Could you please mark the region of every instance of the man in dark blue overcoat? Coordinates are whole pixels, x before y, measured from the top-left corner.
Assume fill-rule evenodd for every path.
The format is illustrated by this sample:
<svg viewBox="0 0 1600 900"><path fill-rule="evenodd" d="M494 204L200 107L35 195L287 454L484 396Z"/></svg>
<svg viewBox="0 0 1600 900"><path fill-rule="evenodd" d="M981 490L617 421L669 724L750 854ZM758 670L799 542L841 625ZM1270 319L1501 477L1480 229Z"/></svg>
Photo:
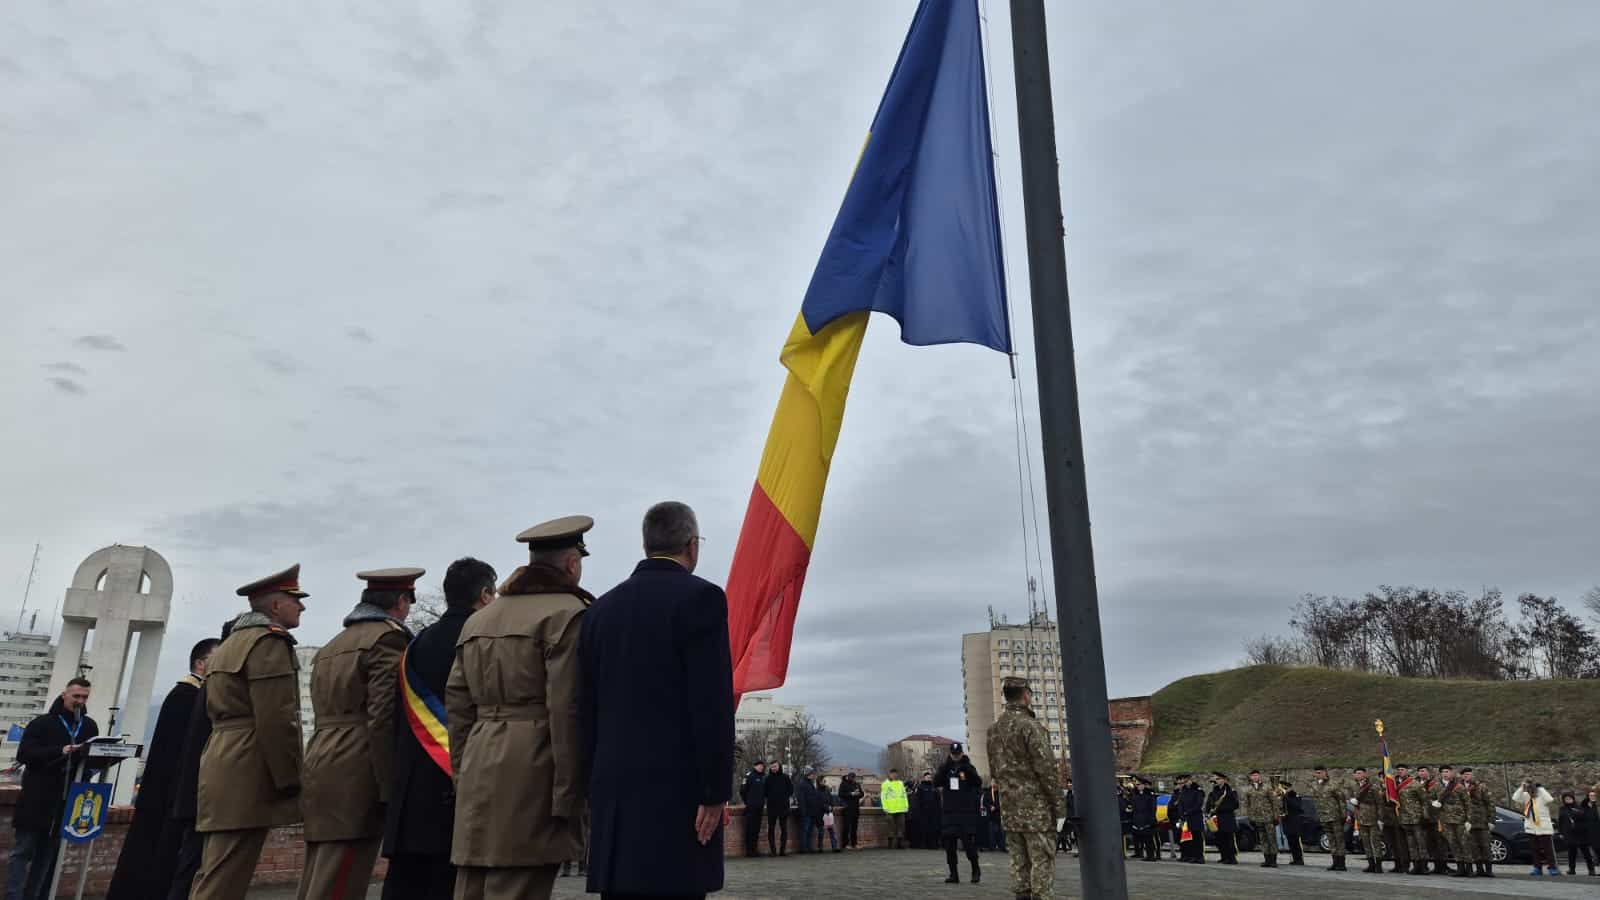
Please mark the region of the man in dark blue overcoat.
<svg viewBox="0 0 1600 900"><path fill-rule="evenodd" d="M701 540L694 512L684 504L666 501L649 509L643 524L645 558L630 578L598 599L583 618L580 647L585 741L591 766L590 805L592 826L587 890L607 898L654 897L701 897L724 886L722 816L733 789L734 707L726 596L719 587L693 575Z"/></svg>

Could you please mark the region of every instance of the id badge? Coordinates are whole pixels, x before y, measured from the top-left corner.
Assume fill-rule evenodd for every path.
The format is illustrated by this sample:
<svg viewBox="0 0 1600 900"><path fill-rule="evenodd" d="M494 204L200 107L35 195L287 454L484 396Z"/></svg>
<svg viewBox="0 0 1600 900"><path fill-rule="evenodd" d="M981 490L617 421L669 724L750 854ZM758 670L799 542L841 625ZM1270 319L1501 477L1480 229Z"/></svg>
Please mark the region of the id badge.
<svg viewBox="0 0 1600 900"><path fill-rule="evenodd" d="M961 786L959 777L951 777L950 782L949 789L953 791L960 791Z"/></svg>

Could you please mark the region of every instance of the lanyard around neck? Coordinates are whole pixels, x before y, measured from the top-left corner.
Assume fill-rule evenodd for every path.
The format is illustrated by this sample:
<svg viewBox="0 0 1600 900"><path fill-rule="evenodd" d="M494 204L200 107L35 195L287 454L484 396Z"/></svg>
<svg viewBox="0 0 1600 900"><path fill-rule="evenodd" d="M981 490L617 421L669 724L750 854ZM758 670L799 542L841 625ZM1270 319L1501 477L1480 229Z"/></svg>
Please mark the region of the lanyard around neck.
<svg viewBox="0 0 1600 900"><path fill-rule="evenodd" d="M67 719L63 716L58 715L58 719L63 725L73 743L76 743L83 726L83 720L81 717L77 719L75 725L69 725Z"/></svg>

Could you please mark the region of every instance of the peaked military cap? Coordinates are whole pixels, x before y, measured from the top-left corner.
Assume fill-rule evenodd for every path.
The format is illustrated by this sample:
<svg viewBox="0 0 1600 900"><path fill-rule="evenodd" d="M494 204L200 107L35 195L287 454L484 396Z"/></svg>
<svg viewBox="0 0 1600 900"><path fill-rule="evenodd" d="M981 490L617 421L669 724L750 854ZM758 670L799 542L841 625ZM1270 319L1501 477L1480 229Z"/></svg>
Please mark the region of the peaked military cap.
<svg viewBox="0 0 1600 900"><path fill-rule="evenodd" d="M1213 777L1218 779L1227 780L1229 776L1222 772L1218 771L1213 771L1212 774Z"/></svg>
<svg viewBox="0 0 1600 900"><path fill-rule="evenodd" d="M953 742L950 746L950 752L953 754L960 754L964 753L964 748L962 742Z"/></svg>
<svg viewBox="0 0 1600 900"><path fill-rule="evenodd" d="M247 584L237 589L237 595L249 598L275 592L284 592L301 599L310 595L300 589L299 580L300 565L297 563L282 571Z"/></svg>
<svg viewBox="0 0 1600 900"><path fill-rule="evenodd" d="M1025 677L1017 676L1004 676L1001 683L1003 689L1012 688L1030 689L1030 685L1028 681Z"/></svg>
<svg viewBox="0 0 1600 900"><path fill-rule="evenodd" d="M364 571L356 573L357 578L367 582L367 590L383 590L402 591L414 589L416 580L425 574L425 569L418 567L399 567Z"/></svg>
<svg viewBox="0 0 1600 900"><path fill-rule="evenodd" d="M529 545L530 551L543 550L559 550L573 547L577 548L582 556L589 555L582 538L594 525L594 520L589 516L576 515L550 520L531 527L518 534L516 540Z"/></svg>

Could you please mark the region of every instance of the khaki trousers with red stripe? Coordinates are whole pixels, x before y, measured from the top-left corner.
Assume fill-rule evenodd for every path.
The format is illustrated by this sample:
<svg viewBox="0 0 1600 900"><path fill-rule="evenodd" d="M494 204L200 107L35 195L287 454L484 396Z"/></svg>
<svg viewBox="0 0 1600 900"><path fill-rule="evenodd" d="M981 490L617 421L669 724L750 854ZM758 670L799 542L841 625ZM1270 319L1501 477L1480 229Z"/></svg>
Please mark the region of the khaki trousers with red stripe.
<svg viewBox="0 0 1600 900"><path fill-rule="evenodd" d="M366 896L383 838L379 836L348 841L329 841L306 844L306 857L297 895L298 900L363 900Z"/></svg>

